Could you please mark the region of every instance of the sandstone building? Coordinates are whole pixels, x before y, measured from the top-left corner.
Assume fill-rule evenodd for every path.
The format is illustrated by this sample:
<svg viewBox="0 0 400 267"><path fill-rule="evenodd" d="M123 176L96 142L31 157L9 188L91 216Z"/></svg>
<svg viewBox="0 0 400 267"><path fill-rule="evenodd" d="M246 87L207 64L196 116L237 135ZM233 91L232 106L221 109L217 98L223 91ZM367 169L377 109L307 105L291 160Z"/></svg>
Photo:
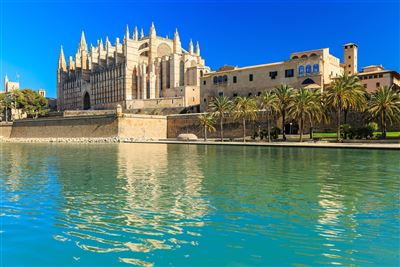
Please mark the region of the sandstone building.
<svg viewBox="0 0 400 267"><path fill-rule="evenodd" d="M298 52L290 54L289 59L279 62L238 68L226 66L221 68L214 72L210 72L201 78L201 111L206 111L213 98L224 95L232 98L238 96L253 96L260 95L263 91L275 88L281 84L287 84L295 88L301 87L319 89L323 91L334 79L345 72L348 74L357 74L366 90L370 92L383 85L393 85L398 88L400 84L399 73L395 71L384 70L383 67L372 66L364 68L363 72L357 73L358 65L357 66L358 57L358 46L353 43L344 44L344 62L340 64L340 59L329 53L329 48Z"/></svg>
<svg viewBox="0 0 400 267"><path fill-rule="evenodd" d="M5 75L4 80L4 92L6 93L10 92L14 90L19 90L20 87L19 82L14 82L10 81L7 75Z"/></svg>
<svg viewBox="0 0 400 267"><path fill-rule="evenodd" d="M378 88L382 86L393 86L395 90L400 90L400 75L398 72L391 70L385 70L382 65L372 65L370 66L364 67L362 71L358 73L358 76L362 85L363 85L367 92L372 92Z"/></svg>
<svg viewBox="0 0 400 267"><path fill-rule="evenodd" d="M205 61L200 55L199 43L194 47L191 39L187 50L183 49L181 43L178 31L175 31L173 39L157 36L156 29L152 23L149 34L145 36L142 29L140 33L136 27L131 35L127 25L123 42L116 38L114 46L106 37L105 44L101 40L97 42L97 46L88 47L83 31L74 59L71 55L66 63L62 46L59 57L57 72L57 105L59 110L84 109L110 109L119 104L125 109L137 109L175 107L192 107L200 105L200 77L209 72L209 68L205 66Z"/></svg>

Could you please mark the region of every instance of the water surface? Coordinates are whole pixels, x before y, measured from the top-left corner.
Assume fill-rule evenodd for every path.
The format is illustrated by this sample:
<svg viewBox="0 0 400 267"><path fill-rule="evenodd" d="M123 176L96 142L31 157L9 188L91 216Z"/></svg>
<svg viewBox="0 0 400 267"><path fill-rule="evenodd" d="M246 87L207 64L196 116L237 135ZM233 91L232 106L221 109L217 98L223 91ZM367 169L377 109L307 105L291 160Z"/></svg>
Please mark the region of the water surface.
<svg viewBox="0 0 400 267"><path fill-rule="evenodd" d="M399 266L400 236L399 216L400 156L399 151L371 150L250 147L139 144L74 145L69 144L0 144L1 266L174 266L178 265L191 266L305 266L328 265L363 266Z"/></svg>

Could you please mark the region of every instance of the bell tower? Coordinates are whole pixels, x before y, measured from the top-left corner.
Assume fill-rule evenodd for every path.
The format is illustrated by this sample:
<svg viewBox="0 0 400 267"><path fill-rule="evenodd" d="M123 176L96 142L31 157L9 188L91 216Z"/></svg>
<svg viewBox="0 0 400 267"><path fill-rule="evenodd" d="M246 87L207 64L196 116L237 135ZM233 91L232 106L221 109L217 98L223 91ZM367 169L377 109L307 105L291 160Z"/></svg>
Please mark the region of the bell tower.
<svg viewBox="0 0 400 267"><path fill-rule="evenodd" d="M355 74L357 73L358 65L357 67L358 53L358 48L357 44L353 43L348 43L344 45L344 69L346 74L351 75Z"/></svg>

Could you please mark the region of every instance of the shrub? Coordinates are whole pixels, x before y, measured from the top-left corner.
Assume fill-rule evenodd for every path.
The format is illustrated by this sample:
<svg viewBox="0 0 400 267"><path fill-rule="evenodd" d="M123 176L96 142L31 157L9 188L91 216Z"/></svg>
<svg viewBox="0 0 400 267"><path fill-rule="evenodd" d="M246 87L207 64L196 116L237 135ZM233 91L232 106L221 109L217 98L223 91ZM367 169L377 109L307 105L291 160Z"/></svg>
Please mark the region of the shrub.
<svg viewBox="0 0 400 267"><path fill-rule="evenodd" d="M376 131L378 131L379 127L378 129L378 124L375 122L369 122L367 125L367 127L371 129L371 130L375 132Z"/></svg>
<svg viewBox="0 0 400 267"><path fill-rule="evenodd" d="M347 139L348 136L351 140L353 135L353 134L351 125L349 124L342 124L340 127L341 134L341 138L343 139Z"/></svg>
<svg viewBox="0 0 400 267"><path fill-rule="evenodd" d="M271 130L271 139L275 140L278 139L280 132L281 134L281 129L277 127L273 127Z"/></svg>

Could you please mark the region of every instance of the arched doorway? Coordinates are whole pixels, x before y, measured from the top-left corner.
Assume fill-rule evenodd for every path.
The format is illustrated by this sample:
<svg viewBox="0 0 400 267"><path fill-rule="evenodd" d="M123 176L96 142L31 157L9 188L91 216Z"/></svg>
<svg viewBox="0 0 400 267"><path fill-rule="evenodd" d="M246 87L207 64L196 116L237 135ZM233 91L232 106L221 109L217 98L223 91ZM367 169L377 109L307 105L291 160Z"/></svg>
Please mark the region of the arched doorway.
<svg viewBox="0 0 400 267"><path fill-rule="evenodd" d="M90 103L90 96L88 92L86 92L84 96L83 103L83 109L85 110L89 110L91 108Z"/></svg>

